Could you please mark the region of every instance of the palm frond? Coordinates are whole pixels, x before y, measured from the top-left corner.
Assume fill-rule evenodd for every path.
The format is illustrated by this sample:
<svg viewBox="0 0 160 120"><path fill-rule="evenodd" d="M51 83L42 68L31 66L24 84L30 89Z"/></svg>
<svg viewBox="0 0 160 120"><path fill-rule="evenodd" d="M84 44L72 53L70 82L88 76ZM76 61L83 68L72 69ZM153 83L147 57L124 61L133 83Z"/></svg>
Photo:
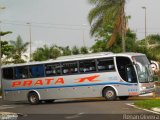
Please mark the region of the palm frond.
<svg viewBox="0 0 160 120"><path fill-rule="evenodd" d="M91 36L93 36L98 29L99 28L101 27L103 21L103 17L99 18L92 26L90 32Z"/></svg>
<svg viewBox="0 0 160 120"><path fill-rule="evenodd" d="M107 7L104 5L103 6L99 6L95 8L93 8L90 12L88 16L89 23L92 24L94 20L100 18L98 17L102 16L103 12L104 13L103 11L105 10L103 9Z"/></svg>

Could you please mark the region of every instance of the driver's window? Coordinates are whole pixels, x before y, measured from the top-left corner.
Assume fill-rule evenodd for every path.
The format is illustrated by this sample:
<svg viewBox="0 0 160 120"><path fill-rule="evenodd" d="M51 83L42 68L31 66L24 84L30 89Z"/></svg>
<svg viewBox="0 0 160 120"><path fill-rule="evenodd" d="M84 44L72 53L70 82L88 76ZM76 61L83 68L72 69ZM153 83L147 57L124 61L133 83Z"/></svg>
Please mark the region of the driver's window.
<svg viewBox="0 0 160 120"><path fill-rule="evenodd" d="M131 61L128 57L116 57L117 67L119 74L124 81L132 83L137 83L137 78L135 70L133 65Z"/></svg>

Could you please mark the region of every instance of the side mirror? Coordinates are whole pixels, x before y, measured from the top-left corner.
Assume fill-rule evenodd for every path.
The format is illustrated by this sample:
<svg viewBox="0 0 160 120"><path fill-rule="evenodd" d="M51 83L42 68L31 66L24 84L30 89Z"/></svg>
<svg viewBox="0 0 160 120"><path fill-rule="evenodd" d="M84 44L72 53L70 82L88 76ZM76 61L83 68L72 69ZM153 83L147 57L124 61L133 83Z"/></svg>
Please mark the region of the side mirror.
<svg viewBox="0 0 160 120"><path fill-rule="evenodd" d="M155 72L159 70L159 63L155 61L151 61L151 64L150 65L153 71L155 71Z"/></svg>

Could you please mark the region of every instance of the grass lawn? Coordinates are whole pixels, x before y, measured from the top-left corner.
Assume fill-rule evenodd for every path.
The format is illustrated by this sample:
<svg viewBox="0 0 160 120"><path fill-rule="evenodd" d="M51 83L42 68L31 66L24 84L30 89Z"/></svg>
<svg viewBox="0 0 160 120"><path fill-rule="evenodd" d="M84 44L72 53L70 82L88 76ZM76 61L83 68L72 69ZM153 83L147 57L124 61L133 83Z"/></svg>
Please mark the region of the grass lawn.
<svg viewBox="0 0 160 120"><path fill-rule="evenodd" d="M144 108L149 109L153 108L158 107L160 108L160 99L152 99L150 100L136 101L134 104L139 107L140 107Z"/></svg>

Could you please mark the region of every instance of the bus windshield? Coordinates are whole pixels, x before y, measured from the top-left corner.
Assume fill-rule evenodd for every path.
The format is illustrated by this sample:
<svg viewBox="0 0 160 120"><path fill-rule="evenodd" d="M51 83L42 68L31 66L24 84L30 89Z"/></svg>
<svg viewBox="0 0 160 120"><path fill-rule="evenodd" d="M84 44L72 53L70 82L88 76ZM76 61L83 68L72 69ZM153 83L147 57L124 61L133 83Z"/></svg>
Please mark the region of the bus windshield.
<svg viewBox="0 0 160 120"><path fill-rule="evenodd" d="M146 56L136 56L134 57L136 61L136 67L139 80L140 83L148 83L149 81L153 81L152 76L152 72L150 67L150 63Z"/></svg>

